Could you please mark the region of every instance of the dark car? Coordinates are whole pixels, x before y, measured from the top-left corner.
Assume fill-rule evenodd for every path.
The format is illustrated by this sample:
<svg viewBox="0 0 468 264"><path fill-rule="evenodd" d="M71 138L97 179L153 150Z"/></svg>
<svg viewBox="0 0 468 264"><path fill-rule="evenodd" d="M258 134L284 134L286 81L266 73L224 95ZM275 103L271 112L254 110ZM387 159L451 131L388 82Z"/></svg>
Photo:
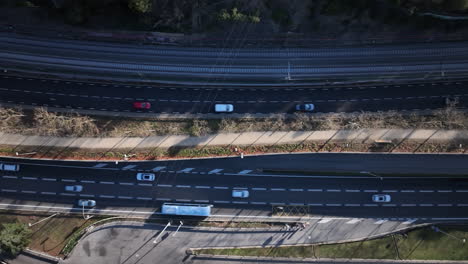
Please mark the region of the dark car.
<svg viewBox="0 0 468 264"><path fill-rule="evenodd" d="M297 104L296 107L296 111L303 111L310 112L314 110L315 108L314 104Z"/></svg>

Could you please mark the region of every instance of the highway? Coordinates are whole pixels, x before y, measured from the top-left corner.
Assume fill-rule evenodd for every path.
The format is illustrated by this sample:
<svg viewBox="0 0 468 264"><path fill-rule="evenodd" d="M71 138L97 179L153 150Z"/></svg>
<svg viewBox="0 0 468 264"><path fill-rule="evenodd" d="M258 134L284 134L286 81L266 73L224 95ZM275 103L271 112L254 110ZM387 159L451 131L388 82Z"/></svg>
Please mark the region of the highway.
<svg viewBox="0 0 468 264"><path fill-rule="evenodd" d="M86 82L33 78L4 75L0 75L0 103L6 103L27 106L40 106L79 110L86 110L97 111L102 113L133 112L132 103L136 101L147 101L152 103L152 108L146 112L150 115L155 114L206 114L213 113L214 104L221 103L233 104L235 108L234 112L240 114L294 114L296 104L303 103L314 103L317 110L313 113L326 113L397 110L432 110L444 108L446 104L446 98L458 98L458 108L466 108L468 104L468 94L465 88L468 84L467 80L451 81L423 82L413 82L404 84L382 85L370 85L307 87L298 88L282 87L271 88L245 87L218 88L202 86L182 87L171 85L133 85L99 82Z"/></svg>
<svg viewBox="0 0 468 264"><path fill-rule="evenodd" d="M240 84L260 84L269 86L287 83L289 85L299 84L368 81L390 81L394 80L455 78L461 76L466 76L468 60L468 45L464 42L429 43L386 45L375 45L301 49L297 48L267 49L241 48L200 48L133 45L37 38L18 35L2 31L0 35L0 62L3 69L59 75L67 74L76 78L98 79L107 78L117 80L134 80L148 82L195 83L206 85L214 85L223 83Z"/></svg>
<svg viewBox="0 0 468 264"><path fill-rule="evenodd" d="M19 173L1 173L1 184L0 195L6 199L1 201L36 201L43 205L48 203L71 208L79 198L96 199L98 205L95 210L111 208L125 208L145 211L149 214L159 210L160 205L165 202L203 203L214 205L213 213L221 215L248 214L269 215L273 206L296 206L307 208L308 212L317 215L345 217L419 219L426 221L440 221L454 219L468 219L468 179L451 176L411 177L386 175L382 180L377 177L357 173L353 176L342 176L298 175L263 173L258 168L242 169L235 167L219 167L225 159L216 159L211 161L212 167L204 167L203 161L199 166L186 166L197 161L174 161L171 167L156 162L140 163L96 163L24 162ZM154 172L158 176L155 182L136 182L135 174L139 171ZM371 196L378 193L391 194L392 202L377 204L371 200ZM250 197L246 199L231 198L232 189L244 189L250 191ZM65 185L79 184L83 186L83 192L77 193L64 192Z"/></svg>

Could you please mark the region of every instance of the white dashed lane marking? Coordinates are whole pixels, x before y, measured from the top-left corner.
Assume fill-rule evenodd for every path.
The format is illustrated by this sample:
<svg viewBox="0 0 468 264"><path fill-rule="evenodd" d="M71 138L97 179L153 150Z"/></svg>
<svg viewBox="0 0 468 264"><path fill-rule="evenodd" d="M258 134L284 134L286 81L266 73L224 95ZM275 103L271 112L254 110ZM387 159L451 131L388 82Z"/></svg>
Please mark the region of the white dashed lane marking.
<svg viewBox="0 0 468 264"><path fill-rule="evenodd" d="M214 174L219 173L224 169L214 169L210 171L209 170L208 174Z"/></svg>
<svg viewBox="0 0 468 264"><path fill-rule="evenodd" d="M138 165L128 165L124 167L123 166L122 170L129 170L134 168Z"/></svg>
<svg viewBox="0 0 468 264"><path fill-rule="evenodd" d="M99 197L104 198L115 198L115 196L111 195L99 195Z"/></svg>
<svg viewBox="0 0 468 264"><path fill-rule="evenodd" d="M165 166L159 166L152 169L153 172L157 172L162 170L166 168Z"/></svg>
<svg viewBox="0 0 468 264"><path fill-rule="evenodd" d="M253 171L251 170L243 170L241 171L237 174L247 174Z"/></svg>
<svg viewBox="0 0 468 264"><path fill-rule="evenodd" d="M76 180L70 179L63 179L60 181L65 182L76 182Z"/></svg>
<svg viewBox="0 0 468 264"><path fill-rule="evenodd" d="M57 181L57 179L51 178L42 178L43 181Z"/></svg>
<svg viewBox="0 0 468 264"><path fill-rule="evenodd" d="M79 194L80 197L95 197L95 195L87 194Z"/></svg>
<svg viewBox="0 0 468 264"><path fill-rule="evenodd" d="M95 181L89 180L81 180L82 183L95 183Z"/></svg>
<svg viewBox="0 0 468 264"><path fill-rule="evenodd" d="M94 168L102 168L108 165L106 164L108 163L99 163L95 165Z"/></svg>
<svg viewBox="0 0 468 264"><path fill-rule="evenodd" d="M116 184L113 182L102 181L99 183L104 184Z"/></svg>
<svg viewBox="0 0 468 264"><path fill-rule="evenodd" d="M217 203L228 204L231 202L229 201L218 201L216 200L212 202Z"/></svg>
<svg viewBox="0 0 468 264"><path fill-rule="evenodd" d="M281 188L271 188L271 191L284 191L287 189Z"/></svg>
<svg viewBox="0 0 468 264"><path fill-rule="evenodd" d="M70 193L61 193L58 195L67 196L76 196L76 194Z"/></svg>
<svg viewBox="0 0 468 264"><path fill-rule="evenodd" d="M179 170L178 173L187 173L193 170L195 168L184 168L186 169Z"/></svg>

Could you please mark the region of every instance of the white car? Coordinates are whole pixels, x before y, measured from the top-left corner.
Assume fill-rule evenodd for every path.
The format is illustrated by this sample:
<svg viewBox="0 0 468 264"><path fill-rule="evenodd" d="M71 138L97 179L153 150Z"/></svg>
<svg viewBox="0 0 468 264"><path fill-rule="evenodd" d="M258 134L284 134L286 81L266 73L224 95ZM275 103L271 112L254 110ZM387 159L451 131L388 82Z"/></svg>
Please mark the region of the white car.
<svg viewBox="0 0 468 264"><path fill-rule="evenodd" d="M249 196L249 192L246 190L233 190L232 193L232 197L237 198L248 198Z"/></svg>
<svg viewBox="0 0 468 264"><path fill-rule="evenodd" d="M7 171L19 171L19 165L17 164L4 164L0 163L0 170Z"/></svg>
<svg viewBox="0 0 468 264"><path fill-rule="evenodd" d="M391 196L386 194L376 194L372 196L373 203L374 202L390 202L391 200Z"/></svg>
<svg viewBox="0 0 468 264"><path fill-rule="evenodd" d="M96 201L94 200L79 200L78 202L78 206L87 207L94 207L96 205Z"/></svg>
<svg viewBox="0 0 468 264"><path fill-rule="evenodd" d="M138 181L154 181L155 179L155 174L151 173L137 173L136 177Z"/></svg>
<svg viewBox="0 0 468 264"><path fill-rule="evenodd" d="M232 104L215 104L215 112L221 113L224 112L233 112L234 108Z"/></svg>
<svg viewBox="0 0 468 264"><path fill-rule="evenodd" d="M68 185L70 186L65 186L65 191L76 192L81 192L83 188L81 185Z"/></svg>

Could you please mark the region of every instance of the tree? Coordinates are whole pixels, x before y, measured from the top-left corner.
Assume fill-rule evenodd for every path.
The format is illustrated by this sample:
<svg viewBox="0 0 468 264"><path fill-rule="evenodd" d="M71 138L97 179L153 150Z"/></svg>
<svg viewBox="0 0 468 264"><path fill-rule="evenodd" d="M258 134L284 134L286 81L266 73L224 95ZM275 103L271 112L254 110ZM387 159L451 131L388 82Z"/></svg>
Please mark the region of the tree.
<svg viewBox="0 0 468 264"><path fill-rule="evenodd" d="M6 224L2 224L3 228L0 232L0 254L4 254L12 257L17 255L29 244L30 240L31 231L28 229L27 225L20 223L10 223Z"/></svg>
<svg viewBox="0 0 468 264"><path fill-rule="evenodd" d="M128 5L129 8L133 11L139 13L147 13L151 10L152 6L152 0L129 0Z"/></svg>
<svg viewBox="0 0 468 264"><path fill-rule="evenodd" d="M64 9L65 19L67 23L69 23L73 25L77 25L82 24L86 22L90 14L90 11L85 0L69 0L65 2Z"/></svg>

